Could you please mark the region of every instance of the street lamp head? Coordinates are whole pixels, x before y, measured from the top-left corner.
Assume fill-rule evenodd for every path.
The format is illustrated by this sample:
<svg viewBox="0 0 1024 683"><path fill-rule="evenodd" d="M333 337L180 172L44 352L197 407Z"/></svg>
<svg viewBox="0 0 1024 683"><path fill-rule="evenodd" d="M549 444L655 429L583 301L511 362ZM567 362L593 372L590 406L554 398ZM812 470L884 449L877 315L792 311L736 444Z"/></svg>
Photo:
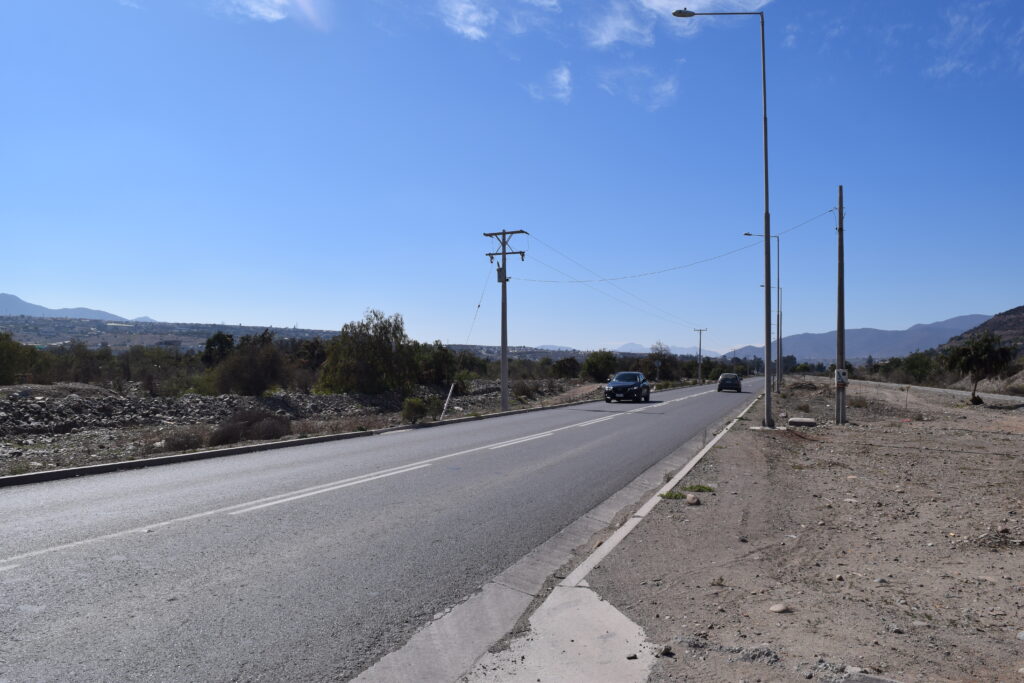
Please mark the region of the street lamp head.
<svg viewBox="0 0 1024 683"><path fill-rule="evenodd" d="M744 232L743 235L746 236L755 236L754 233L748 232Z"/></svg>
<svg viewBox="0 0 1024 683"><path fill-rule="evenodd" d="M691 17L696 16L696 13L685 8L681 10L677 10L673 12L673 16L683 18L687 18Z"/></svg>

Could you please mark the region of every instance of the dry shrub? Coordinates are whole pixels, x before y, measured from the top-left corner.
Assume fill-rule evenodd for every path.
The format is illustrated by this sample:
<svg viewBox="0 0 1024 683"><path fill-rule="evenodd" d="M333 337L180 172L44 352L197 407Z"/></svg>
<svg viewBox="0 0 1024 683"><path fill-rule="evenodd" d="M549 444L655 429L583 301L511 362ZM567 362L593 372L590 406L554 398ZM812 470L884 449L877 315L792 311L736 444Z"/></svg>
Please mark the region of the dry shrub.
<svg viewBox="0 0 1024 683"><path fill-rule="evenodd" d="M292 427L293 433L303 436L313 436L348 433L360 431L367 431L391 426L386 416L371 414L369 415L349 416L331 419L316 420L312 419L306 419L293 422Z"/></svg>
<svg viewBox="0 0 1024 683"><path fill-rule="evenodd" d="M198 449L203 447L206 443L210 432L209 428L203 425L189 425L176 428L164 438L164 450L169 451L182 451Z"/></svg>
<svg viewBox="0 0 1024 683"><path fill-rule="evenodd" d="M273 440L291 433L291 423L288 418L270 413L264 410L253 409L237 412L226 421L215 429L209 438L209 446L222 446L245 440Z"/></svg>

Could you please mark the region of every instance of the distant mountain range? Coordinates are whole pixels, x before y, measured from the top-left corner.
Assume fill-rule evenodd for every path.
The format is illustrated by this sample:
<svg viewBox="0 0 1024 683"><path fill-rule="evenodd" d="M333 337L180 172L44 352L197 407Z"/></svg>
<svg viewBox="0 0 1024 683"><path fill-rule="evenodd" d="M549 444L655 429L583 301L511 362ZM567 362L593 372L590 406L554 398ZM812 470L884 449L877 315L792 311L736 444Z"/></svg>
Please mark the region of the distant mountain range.
<svg viewBox="0 0 1024 683"><path fill-rule="evenodd" d="M651 347L642 345L637 343L626 343L613 350L622 353L647 354L651 352ZM699 350L697 346L687 347L668 346L669 350L676 355L693 356L697 356ZM705 357L720 357L722 354L704 347L699 352Z"/></svg>
<svg viewBox="0 0 1024 683"><path fill-rule="evenodd" d="M126 318L101 310L85 308L67 308L53 309L27 302L12 294L0 293L0 316L26 316L48 318L62 318L85 319L120 322L128 322ZM141 322L157 322L147 317L132 319Z"/></svg>
<svg viewBox="0 0 1024 683"><path fill-rule="evenodd" d="M917 324L905 330L883 330L871 328L846 329L846 358L853 363L871 356L876 360L905 356L915 351L936 348L957 336L990 320L992 316L981 314L971 314L929 324ZM836 331L823 333L807 333L783 337L783 355L792 355L802 362L834 362L836 346ZM727 356L746 357L763 357L763 346L746 346L729 352Z"/></svg>

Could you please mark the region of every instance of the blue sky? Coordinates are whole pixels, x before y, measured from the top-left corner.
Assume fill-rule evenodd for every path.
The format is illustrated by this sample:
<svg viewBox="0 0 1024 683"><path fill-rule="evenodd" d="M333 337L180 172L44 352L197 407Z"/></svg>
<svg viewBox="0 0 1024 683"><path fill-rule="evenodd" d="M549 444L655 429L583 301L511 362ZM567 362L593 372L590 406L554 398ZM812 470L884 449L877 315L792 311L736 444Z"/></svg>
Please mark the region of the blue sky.
<svg viewBox="0 0 1024 683"><path fill-rule="evenodd" d="M651 0L7 0L0 35L1 88L0 221L5 252L0 290L49 307L85 306L161 320L337 329L369 308L402 314L414 339L493 344L499 340L499 285L485 254L497 246L481 234L509 228L530 231L512 242L528 255L509 267L510 344L613 347L626 342L696 345L695 327L708 328L704 346L720 351L763 341L763 254L759 240L741 235L763 228L759 38L756 17L672 18L672 9L766 12L772 227L781 236L784 333L827 331L835 327L836 186L846 188L847 326L895 329L969 313L995 313L1022 304L1020 265L1024 244L1020 205L1024 180L1024 4L1017 1ZM654 272L659 274L607 282L573 282Z"/></svg>

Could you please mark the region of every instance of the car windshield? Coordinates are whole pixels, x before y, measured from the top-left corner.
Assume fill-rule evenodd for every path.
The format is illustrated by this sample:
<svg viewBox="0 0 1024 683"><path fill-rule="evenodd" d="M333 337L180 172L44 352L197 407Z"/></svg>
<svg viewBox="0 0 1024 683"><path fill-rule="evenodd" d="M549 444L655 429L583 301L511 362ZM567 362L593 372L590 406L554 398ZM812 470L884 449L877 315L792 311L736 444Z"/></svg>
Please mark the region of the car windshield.
<svg viewBox="0 0 1024 683"><path fill-rule="evenodd" d="M623 382L635 382L639 381L639 373L627 372L621 372L616 374L612 381Z"/></svg>

